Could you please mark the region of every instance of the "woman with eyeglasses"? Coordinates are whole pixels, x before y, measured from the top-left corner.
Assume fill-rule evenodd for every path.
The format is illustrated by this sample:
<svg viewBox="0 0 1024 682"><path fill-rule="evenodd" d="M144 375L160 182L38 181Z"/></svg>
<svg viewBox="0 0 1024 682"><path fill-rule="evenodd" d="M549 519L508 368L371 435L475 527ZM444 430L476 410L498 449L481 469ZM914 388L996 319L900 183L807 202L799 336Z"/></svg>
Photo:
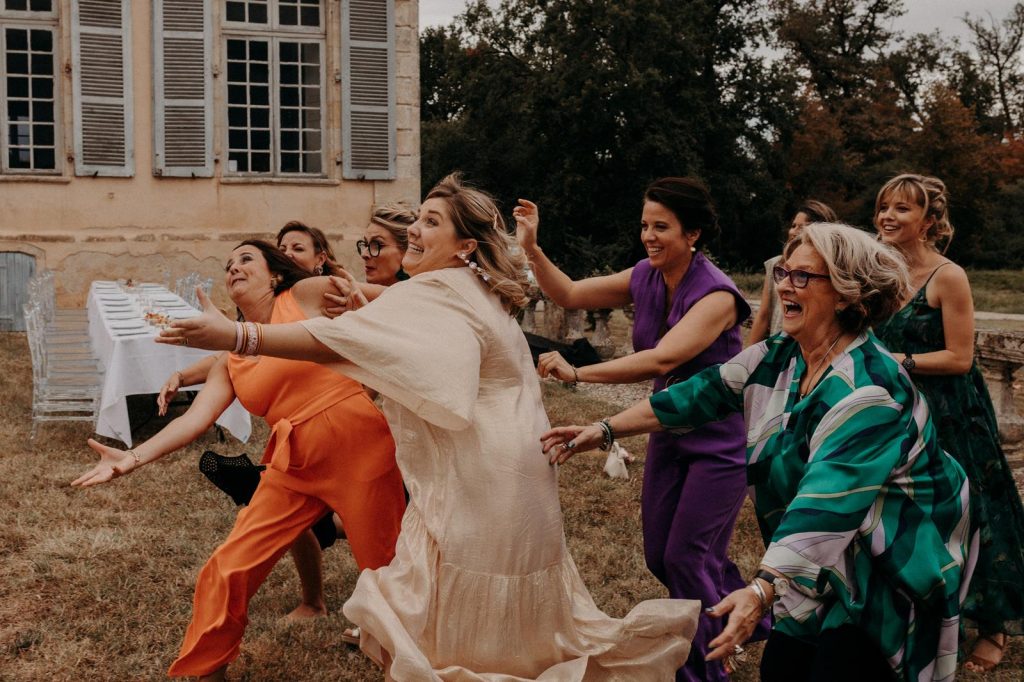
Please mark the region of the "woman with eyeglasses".
<svg viewBox="0 0 1024 682"><path fill-rule="evenodd" d="M523 199L513 212L517 223L517 236L544 294L558 305L568 309L615 308L634 304L633 354L594 365L575 368L556 351L539 356L538 374L566 382L629 383L652 379L655 393L735 354L742 348L739 325L751 312L735 284L702 253L703 246L719 234L717 216L707 189L695 179L666 177L655 181L644 192L639 237L649 257L617 274L573 281L548 259L537 243L538 213L536 205ZM739 571L726 554L745 492L742 415L735 415L722 422L705 426L684 437L666 433L652 434L648 444L641 501L645 562L673 598L699 599L707 608L744 584ZM727 668L717 661L705 662L708 644L721 630L721 624L702 615L687 664L677 672L676 680L727 681Z"/></svg>
<svg viewBox="0 0 1024 682"><path fill-rule="evenodd" d="M408 247L407 228L416 220L416 215L410 209L397 205L386 205L375 209L362 238L357 243L358 252L364 263L366 283L388 286L409 278L400 265Z"/></svg>
<svg viewBox="0 0 1024 682"><path fill-rule="evenodd" d="M766 550L749 585L733 592L708 610L714 618L728 617L724 631L710 643L709 660L723 659L748 640L765 611L774 610L774 625L761 659L760 679L767 682L951 681L955 674L962 598L971 577L976 537L970 532L967 478L956 460L941 449L928 404L898 362L869 330L898 309L908 290L908 270L899 255L856 227L817 222L790 241L773 275L784 312L783 333L772 337L595 425L554 428L542 436L542 445L554 463L622 436L651 432L684 433L732 415L739 415L746 447L746 476Z"/></svg>
<svg viewBox="0 0 1024 682"><path fill-rule="evenodd" d="M896 247L905 257L911 272L911 289L900 310L875 328L877 335L895 355L928 400L938 429L940 445L963 465L971 485L972 523L980 530L981 544L977 567L963 608L967 620L977 627L979 636L964 668L973 672L988 672L1001 662L1008 635L1024 635L1024 511L1011 471L1001 447L996 418L985 382L974 358L974 312L970 285L965 271L943 255L954 232L948 216L948 197L944 183L937 178L908 174L895 177L882 188L876 198L875 227L882 242Z"/></svg>

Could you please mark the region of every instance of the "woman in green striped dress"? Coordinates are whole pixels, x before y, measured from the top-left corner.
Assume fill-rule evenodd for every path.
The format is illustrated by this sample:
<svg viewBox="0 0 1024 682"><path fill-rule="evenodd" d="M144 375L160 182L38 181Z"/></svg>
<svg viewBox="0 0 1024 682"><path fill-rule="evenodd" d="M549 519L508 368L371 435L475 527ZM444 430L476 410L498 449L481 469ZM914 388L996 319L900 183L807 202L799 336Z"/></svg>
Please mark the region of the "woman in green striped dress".
<svg viewBox="0 0 1024 682"><path fill-rule="evenodd" d="M967 479L956 461L940 449L928 407L901 366L868 329L897 309L908 288L907 268L899 254L850 226L818 223L786 245L783 261L773 272L784 313L783 334L753 346L726 363L706 370L597 425L552 428L541 441L554 462L622 436L661 430L685 431L741 410L745 416L748 485L767 550L750 585L731 594L709 612L728 617L728 626L712 644L709 659L729 656L746 640L764 609L774 608L775 624L761 661L762 680L952 680L956 671L961 604L972 566Z"/></svg>

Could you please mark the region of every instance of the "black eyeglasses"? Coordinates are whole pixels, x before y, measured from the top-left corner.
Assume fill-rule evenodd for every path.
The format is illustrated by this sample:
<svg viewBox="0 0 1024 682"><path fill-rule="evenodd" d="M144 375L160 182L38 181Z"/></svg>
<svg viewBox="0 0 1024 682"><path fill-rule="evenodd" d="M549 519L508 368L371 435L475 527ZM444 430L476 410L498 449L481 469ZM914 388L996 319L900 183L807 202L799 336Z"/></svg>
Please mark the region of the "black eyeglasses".
<svg viewBox="0 0 1024 682"><path fill-rule="evenodd" d="M774 282L778 284L788 277L793 286L800 289L805 288L811 279L823 279L827 280L831 279L830 275L813 273L801 270L788 270L780 266L775 266L772 271Z"/></svg>
<svg viewBox="0 0 1024 682"><path fill-rule="evenodd" d="M357 250L360 256L367 255L370 257L377 257L386 245L382 242L378 240L375 240L368 242L364 240L359 240L356 244Z"/></svg>

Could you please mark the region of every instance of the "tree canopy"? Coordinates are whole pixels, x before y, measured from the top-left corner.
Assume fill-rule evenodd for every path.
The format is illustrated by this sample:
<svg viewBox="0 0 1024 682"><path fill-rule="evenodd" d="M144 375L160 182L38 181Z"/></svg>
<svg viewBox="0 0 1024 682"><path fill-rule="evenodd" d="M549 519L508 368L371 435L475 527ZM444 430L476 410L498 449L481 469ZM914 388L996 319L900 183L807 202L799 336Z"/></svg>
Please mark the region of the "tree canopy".
<svg viewBox="0 0 1024 682"><path fill-rule="evenodd" d="M543 248L574 277L627 266L641 255L637 238L642 191L652 179L670 174L701 177L715 198L723 230L711 253L729 266L753 267L779 250L782 231L797 203L811 197L831 203L846 222L869 227L876 190L899 171L935 174L948 183L956 235L951 254L967 264L1017 266L1024 264L1021 201L1024 197L1024 143L1017 138L1024 102L1024 87L1019 56L1024 25L1024 4L1003 20L964 19L974 39L966 46L938 35L904 35L890 27L904 9L901 0L502 0L494 8L484 0L473 0L451 25L425 30L421 36L422 181L426 188L454 169L495 193L508 213L519 196L540 204Z"/></svg>

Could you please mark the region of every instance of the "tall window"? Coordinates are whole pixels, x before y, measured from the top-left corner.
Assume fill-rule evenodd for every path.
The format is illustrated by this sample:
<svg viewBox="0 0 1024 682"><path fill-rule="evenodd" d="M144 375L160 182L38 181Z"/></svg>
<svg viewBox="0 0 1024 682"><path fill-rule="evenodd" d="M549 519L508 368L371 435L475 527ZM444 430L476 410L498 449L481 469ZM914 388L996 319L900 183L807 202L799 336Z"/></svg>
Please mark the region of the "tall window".
<svg viewBox="0 0 1024 682"><path fill-rule="evenodd" d="M228 173L248 175L303 175L318 176L323 173L323 111L325 30L321 0L225 0L224 42L227 68L227 86Z"/></svg>
<svg viewBox="0 0 1024 682"><path fill-rule="evenodd" d="M56 101L57 87L56 68L57 24L54 0L0 0L0 103L0 122L2 129L0 169L6 173L53 173L58 171L58 139L56 122L57 110Z"/></svg>

